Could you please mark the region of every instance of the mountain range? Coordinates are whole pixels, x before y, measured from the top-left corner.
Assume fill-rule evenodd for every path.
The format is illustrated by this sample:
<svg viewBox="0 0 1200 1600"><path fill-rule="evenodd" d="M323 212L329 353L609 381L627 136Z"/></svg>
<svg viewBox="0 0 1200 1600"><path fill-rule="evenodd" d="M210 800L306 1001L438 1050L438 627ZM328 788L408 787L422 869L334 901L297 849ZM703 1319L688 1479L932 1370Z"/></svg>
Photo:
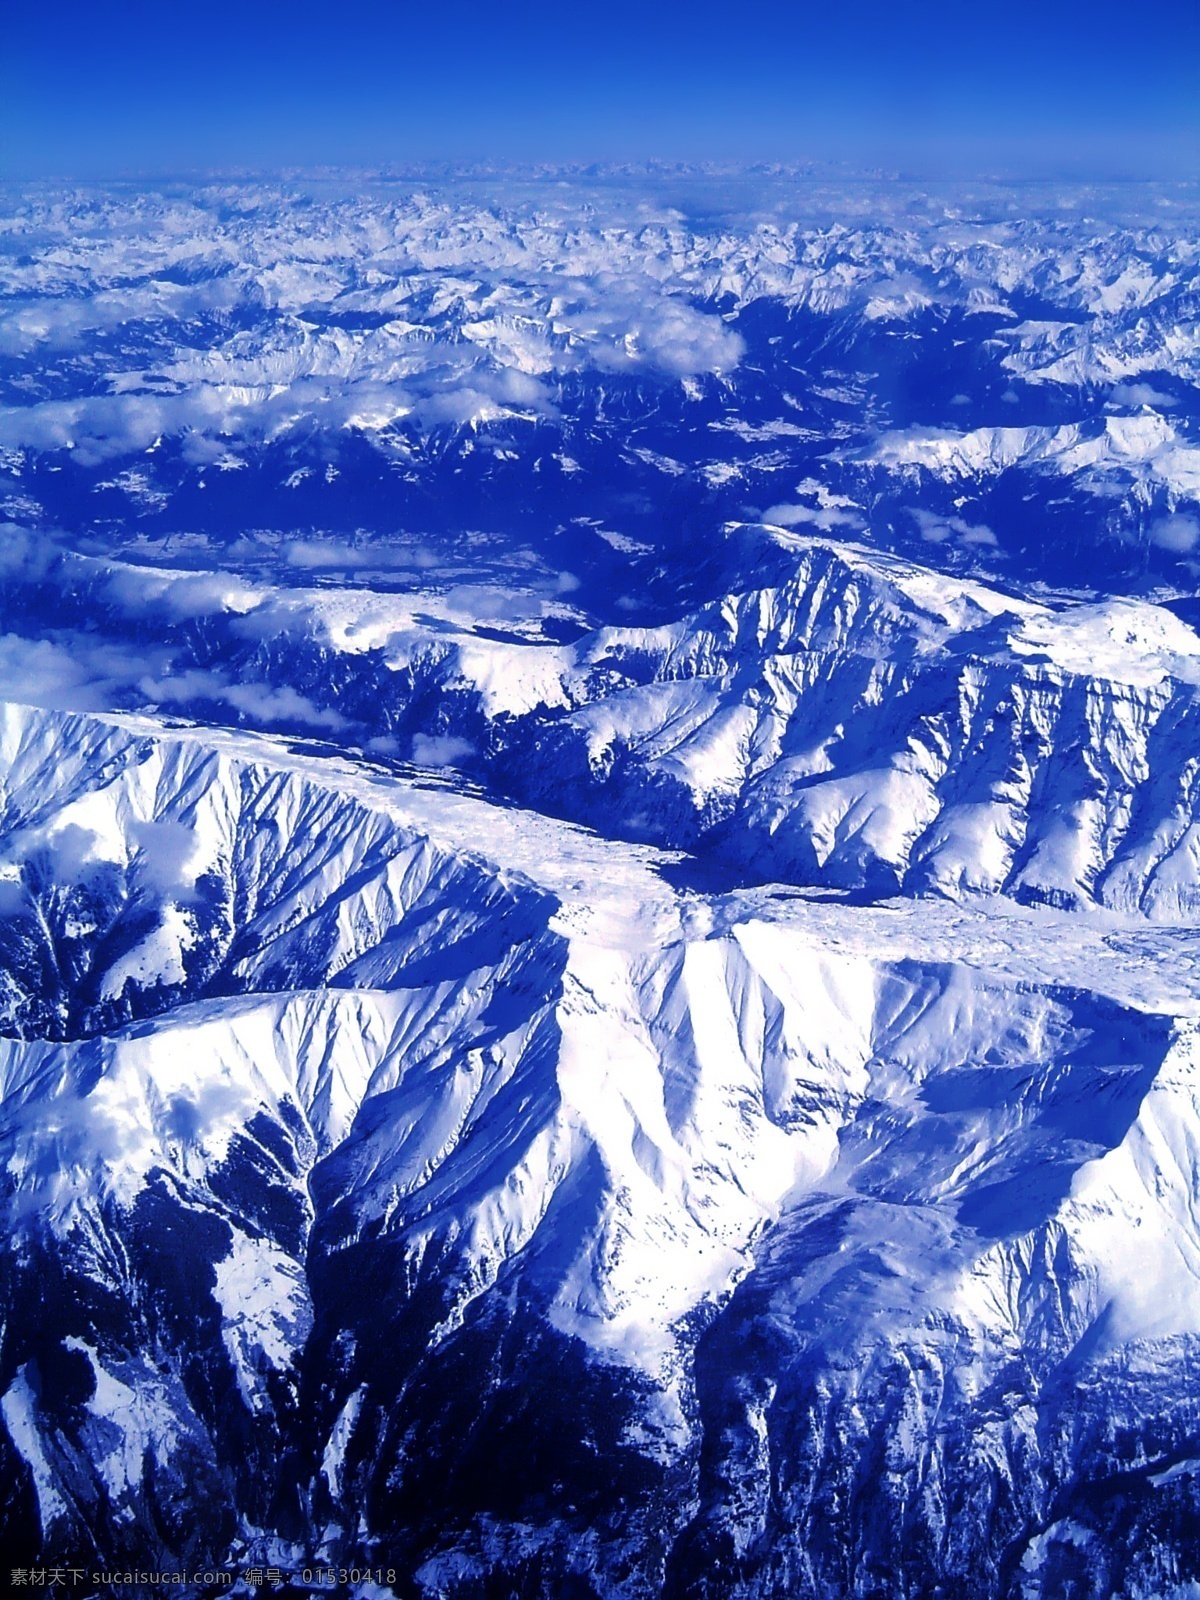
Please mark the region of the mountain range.
<svg viewBox="0 0 1200 1600"><path fill-rule="evenodd" d="M413 1600L1115 1600L1193 1600L1200 1592L1200 667L1196 217L1191 192L841 189L800 174L657 172L10 193L0 251L5 525L0 554L0 1539L26 1566L370 1568L348 1592Z"/></svg>

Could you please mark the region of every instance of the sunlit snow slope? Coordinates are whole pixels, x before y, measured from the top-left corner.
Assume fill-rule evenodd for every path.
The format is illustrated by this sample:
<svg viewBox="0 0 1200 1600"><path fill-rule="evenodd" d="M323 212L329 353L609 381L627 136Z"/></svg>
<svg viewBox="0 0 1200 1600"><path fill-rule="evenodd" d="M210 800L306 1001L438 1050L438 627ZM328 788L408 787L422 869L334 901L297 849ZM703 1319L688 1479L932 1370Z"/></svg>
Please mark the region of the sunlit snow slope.
<svg viewBox="0 0 1200 1600"><path fill-rule="evenodd" d="M1141 1565L1179 1558L1171 1524L1191 1481L1181 1468L1194 1420L1185 1367L1200 1321L1195 1005L1178 965L1139 959L1138 935L1101 922L1051 981L1043 947L1071 925L1061 912L860 911L757 890L704 900L669 889L653 853L418 783L306 761L264 742L8 706L5 711L6 985L13 1002L2 1056L10 1289L4 1400L15 1502L52 1544L191 1557L220 1546L266 1553L265 1534L342 1555L364 1534L430 1593L469 1591L489 1572L560 1571L584 1518L592 1584L620 1591L799 1593L898 1561L997 1589L1015 1555L1034 1578L1080 1540L1044 1527L1081 1470L1122 1472L1143 1496ZM1105 1562L1125 1559L1103 1506L1080 1523ZM1121 1376L1136 1350L1153 1373L1154 1408L1135 1405ZM1079 1397L1099 1385L1112 1440L1097 1455ZM971 1519L983 1459L1008 1510ZM862 1540L869 1518L898 1521L898 1547Z"/></svg>

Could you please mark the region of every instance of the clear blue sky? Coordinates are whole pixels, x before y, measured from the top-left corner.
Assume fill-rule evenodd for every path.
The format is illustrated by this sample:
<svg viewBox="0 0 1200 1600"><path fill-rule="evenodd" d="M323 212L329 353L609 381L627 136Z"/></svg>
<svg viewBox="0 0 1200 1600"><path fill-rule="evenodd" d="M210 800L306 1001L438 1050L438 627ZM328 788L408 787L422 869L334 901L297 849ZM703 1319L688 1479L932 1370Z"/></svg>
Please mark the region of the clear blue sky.
<svg viewBox="0 0 1200 1600"><path fill-rule="evenodd" d="M9 174L155 172L199 166L403 162L426 159L834 158L932 168L1196 172L1200 166L1200 0L1040 0L883 3L879 0L698 0L674 5L660 0L492 0L324 0L56 0L0 0L0 169Z"/></svg>

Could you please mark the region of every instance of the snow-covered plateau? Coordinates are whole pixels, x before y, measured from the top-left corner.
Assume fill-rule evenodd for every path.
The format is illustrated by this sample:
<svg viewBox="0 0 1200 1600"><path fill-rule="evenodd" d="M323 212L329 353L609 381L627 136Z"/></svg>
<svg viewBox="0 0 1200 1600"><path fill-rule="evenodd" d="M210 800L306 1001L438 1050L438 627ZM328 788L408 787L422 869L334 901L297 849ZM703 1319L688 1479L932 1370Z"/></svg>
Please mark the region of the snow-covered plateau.
<svg viewBox="0 0 1200 1600"><path fill-rule="evenodd" d="M1200 1596L1200 241L1194 191L840 190L813 174L653 171L7 193L0 228L0 926L0 1543L16 1565L390 1569L397 1600L1192 1600Z"/></svg>

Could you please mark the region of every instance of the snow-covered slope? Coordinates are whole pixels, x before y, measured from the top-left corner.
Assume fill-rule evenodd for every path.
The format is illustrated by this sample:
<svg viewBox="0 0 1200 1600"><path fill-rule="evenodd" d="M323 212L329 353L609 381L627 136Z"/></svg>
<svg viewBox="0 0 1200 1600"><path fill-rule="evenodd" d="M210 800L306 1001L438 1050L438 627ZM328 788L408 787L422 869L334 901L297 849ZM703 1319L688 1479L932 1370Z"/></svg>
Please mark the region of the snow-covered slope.
<svg viewBox="0 0 1200 1600"><path fill-rule="evenodd" d="M293 599L286 615L302 618L310 639L348 704L355 675L374 687L373 723L391 750L438 756L486 772L527 803L585 820L610 833L717 851L752 876L868 892L1009 893L1021 899L1138 911L1160 921L1191 921L1200 906L1193 749L1200 698L1200 638L1170 610L1132 599L1052 604L1029 600L877 552L775 528L768 531L778 582L726 596L673 624L650 628L607 627L566 646L532 638L490 639L463 620L435 632L413 619L414 602ZM297 646L268 605L270 670L285 678Z"/></svg>
<svg viewBox="0 0 1200 1600"><path fill-rule="evenodd" d="M1114 481L1137 490L1145 501L1153 500L1155 490L1166 490L1171 501L1200 499L1200 450L1178 426L1146 405L1135 415L1109 416L1091 427L1076 423L1061 426L985 427L963 434L935 428L883 435L872 452L874 462L908 473L925 472L952 482L994 476L1018 466L1068 477L1085 490L1101 495L1111 494Z"/></svg>
<svg viewBox="0 0 1200 1600"><path fill-rule="evenodd" d="M468 951L483 958L519 940L538 913L536 899L507 891L502 874L485 877L471 861L448 857L354 802L340 802L298 773L283 774L241 763L191 740L167 743L83 718L7 706L1 736L9 774L1 820L5 899L0 951L4 980L4 1023L17 1034L64 1038L108 1030L124 1021L200 995L332 985L387 988L431 959L450 974Z"/></svg>
<svg viewBox="0 0 1200 1600"><path fill-rule="evenodd" d="M1138 1446L1144 1477L1182 1460L1189 1412L1171 1388L1200 1319L1200 1236L1190 1179L1196 1096L1191 973L1170 955L1142 961L1135 923L1100 923L1047 982L1043 944L1071 922L1057 911L960 912L941 902L876 913L750 889L716 900L671 891L654 851L600 840L533 814L333 762L318 781L285 745L8 706L5 848L31 904L6 901L6 929L34 915L59 963L48 997L31 972L2 1053L5 1200L13 1245L3 1402L13 1479L49 1545L89 1539L113 1555L280 1550L266 1535L341 1557L368 1528L372 1549L416 1571L419 1593L467 1593L490 1572L564 1571L574 1498L599 1492L562 1437L560 1407L575 1388L582 1431L604 1428L615 1505L595 1504L588 1561L597 1593L687 1592L730 1561L754 1593L822 1592L834 1526L865 1574L882 1553L826 1500L860 1465L856 1429L891 1429L855 1408L883 1362L946 1372L945 1416L966 1416L1003 1372L1030 1389L995 1458L1018 1501L1001 1553L987 1518L946 1536L946 1511L908 1517L944 1572L997 1586L1002 1553L1037 1571L1050 1472L1019 1441L1061 1415L1053 1384L1100 1380L1123 1350L1155 1351L1157 1432ZM913 1422L871 1492L885 1511L965 1492L962 1463L927 1454ZM533 1452L512 1484L476 1482L473 1450ZM821 1450L793 1438L814 1383L827 1417ZM225 917L204 919L190 889L206 873L224 885ZM98 1017L76 998L88 984L128 1015ZM825 1521L824 1541L789 1556L810 1514ZM462 1406L482 1407L474 1441L453 1434ZM197 851L195 873L171 831L183 818ZM545 1391L528 1390L524 1361L543 1363ZM787 1328L760 1352L764 1316ZM1101 1519L1090 1536L1111 1553L1114 1531ZM773 1490L762 1473L783 1428Z"/></svg>
<svg viewBox="0 0 1200 1600"><path fill-rule="evenodd" d="M765 876L878 891L997 891L1064 904L1106 904L1167 920L1191 920L1199 905L1193 776L1200 638L1171 612L1129 600L1051 608L849 547L795 538L795 574L780 586L729 597L671 629L607 631L579 651L570 689L585 701L537 735L538 772L577 786L587 816L602 816L606 793L617 791L611 811L663 841L692 840L711 831L743 867Z"/></svg>

